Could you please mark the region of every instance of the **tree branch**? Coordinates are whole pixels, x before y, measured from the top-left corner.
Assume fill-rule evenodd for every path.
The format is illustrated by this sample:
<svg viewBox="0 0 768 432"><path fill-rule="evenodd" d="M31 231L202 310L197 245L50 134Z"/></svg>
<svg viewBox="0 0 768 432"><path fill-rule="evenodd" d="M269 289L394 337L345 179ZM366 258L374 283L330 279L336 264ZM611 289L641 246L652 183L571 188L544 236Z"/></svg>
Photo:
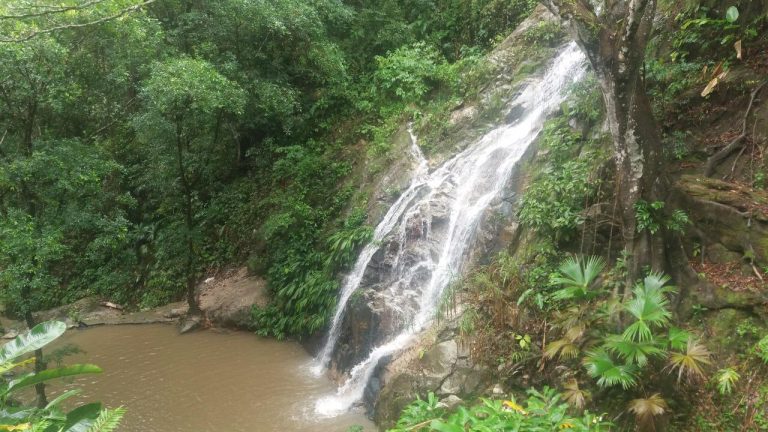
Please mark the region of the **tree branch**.
<svg viewBox="0 0 768 432"><path fill-rule="evenodd" d="M45 10L40 12L34 12L25 14L11 15L0 15L0 20L13 19L24 19L43 16L53 14L66 12L71 11L75 11L85 9L103 2L105 0L93 0L82 4L78 5Z"/></svg>
<svg viewBox="0 0 768 432"><path fill-rule="evenodd" d="M0 43L21 43L32 39L40 35L68 29L80 28L95 25L119 18L129 13L134 12L150 4L155 2L155 0L147 0L142 3L126 8L113 15L105 17L95 20L83 23L69 24L53 27L46 29L31 32L25 36L18 38L0 38Z"/></svg>
<svg viewBox="0 0 768 432"><path fill-rule="evenodd" d="M751 93L749 102L743 118L742 129L741 134L734 139L725 147L710 157L707 161L704 172L705 176L710 177L714 174L715 170L719 163L725 159L733 152L741 147L743 140L747 137L748 119L753 107L754 101L757 95L766 84L768 84L768 81L764 81L754 89Z"/></svg>

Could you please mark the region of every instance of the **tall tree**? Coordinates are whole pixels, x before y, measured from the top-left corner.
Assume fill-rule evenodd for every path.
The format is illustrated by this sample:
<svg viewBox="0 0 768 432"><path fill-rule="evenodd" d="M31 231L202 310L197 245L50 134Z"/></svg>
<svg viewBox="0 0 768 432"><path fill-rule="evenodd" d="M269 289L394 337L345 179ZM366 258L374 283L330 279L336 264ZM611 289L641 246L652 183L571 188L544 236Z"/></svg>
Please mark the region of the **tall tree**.
<svg viewBox="0 0 768 432"><path fill-rule="evenodd" d="M622 235L626 250L632 257L629 272L630 282L636 279L647 265L679 276L689 267L684 262L679 240L674 232L663 229L659 236L638 226L636 218L636 206L641 202L651 203L666 200L670 193L670 182L662 152L659 128L654 118L641 74L647 45L651 36L657 0L605 0L597 2L586 0L543 0L544 5L554 14L565 20L574 39L586 56L598 78L602 92L615 153L617 194L618 204L621 211Z"/></svg>
<svg viewBox="0 0 768 432"><path fill-rule="evenodd" d="M164 244L176 249L163 254L166 258L180 260L179 265L183 272L190 315L200 313L195 291L199 271L202 236L200 221L200 212L214 190L214 185L222 179L224 173L236 163L236 145L227 133L229 121L243 112L246 97L239 86L218 73L212 65L204 61L185 58L175 58L156 65L142 92L146 110L136 117L134 124L140 139L151 156L148 178L157 197L159 209L172 229L165 231L182 237Z"/></svg>

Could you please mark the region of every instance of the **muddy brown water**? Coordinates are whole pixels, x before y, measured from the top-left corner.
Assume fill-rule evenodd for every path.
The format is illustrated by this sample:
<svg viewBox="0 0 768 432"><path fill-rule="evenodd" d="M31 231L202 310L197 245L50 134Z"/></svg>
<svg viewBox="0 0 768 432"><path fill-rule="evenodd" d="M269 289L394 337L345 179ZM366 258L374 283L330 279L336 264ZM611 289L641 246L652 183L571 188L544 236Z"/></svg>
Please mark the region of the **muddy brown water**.
<svg viewBox="0 0 768 432"><path fill-rule="evenodd" d="M328 379L315 377L309 370L311 358L298 344L264 339L245 332L202 331L180 336L172 325L123 325L94 327L82 330L68 330L58 345L73 344L86 352L66 358L65 363L86 362L97 364L105 371L101 374L79 377L73 382L57 385L48 391L53 395L73 386L82 389L81 402L101 401L108 407L124 406L128 410L119 432L274 432L311 431L346 432L351 425L362 425L365 431L374 431L375 427L360 413L354 412L332 418L319 418L314 412L314 400L335 390L335 386Z"/></svg>

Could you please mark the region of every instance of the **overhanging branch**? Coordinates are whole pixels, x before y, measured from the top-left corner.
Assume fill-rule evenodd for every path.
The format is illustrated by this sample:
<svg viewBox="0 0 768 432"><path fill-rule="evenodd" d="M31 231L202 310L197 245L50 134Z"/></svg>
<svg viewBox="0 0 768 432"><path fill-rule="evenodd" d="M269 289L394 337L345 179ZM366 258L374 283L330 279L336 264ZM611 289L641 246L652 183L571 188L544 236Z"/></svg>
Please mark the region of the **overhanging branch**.
<svg viewBox="0 0 768 432"><path fill-rule="evenodd" d="M146 0L146 1L124 9L112 15L88 22L62 25L40 30L33 31L22 37L16 38L0 38L0 43L19 43L27 41L41 35L69 29L75 29L99 24L119 18L129 13L135 12L148 5L155 2L155 0Z"/></svg>
<svg viewBox="0 0 768 432"><path fill-rule="evenodd" d="M51 8L38 12L33 12L24 14L10 15L0 15L0 20L15 19L24 19L43 16L60 13L85 9L103 2L105 0L93 0L79 5L55 8Z"/></svg>

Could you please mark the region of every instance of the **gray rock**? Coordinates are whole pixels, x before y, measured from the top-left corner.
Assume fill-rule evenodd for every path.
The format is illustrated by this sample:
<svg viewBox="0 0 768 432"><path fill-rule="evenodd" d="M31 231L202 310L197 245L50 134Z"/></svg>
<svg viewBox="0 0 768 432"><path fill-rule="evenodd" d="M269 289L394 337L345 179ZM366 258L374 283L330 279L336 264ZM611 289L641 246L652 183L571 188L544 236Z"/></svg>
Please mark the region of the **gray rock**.
<svg viewBox="0 0 768 432"><path fill-rule="evenodd" d="M444 398L439 401L438 406L439 406L447 410L452 410L464 403L462 399L455 395L452 394Z"/></svg>
<svg viewBox="0 0 768 432"><path fill-rule="evenodd" d="M181 320L179 326L179 333L183 334L191 332L200 328L202 324L202 315L188 315Z"/></svg>
<svg viewBox="0 0 768 432"><path fill-rule="evenodd" d="M422 361L425 375L445 377L452 373L458 358L458 347L455 340L449 340L438 344L424 354Z"/></svg>

